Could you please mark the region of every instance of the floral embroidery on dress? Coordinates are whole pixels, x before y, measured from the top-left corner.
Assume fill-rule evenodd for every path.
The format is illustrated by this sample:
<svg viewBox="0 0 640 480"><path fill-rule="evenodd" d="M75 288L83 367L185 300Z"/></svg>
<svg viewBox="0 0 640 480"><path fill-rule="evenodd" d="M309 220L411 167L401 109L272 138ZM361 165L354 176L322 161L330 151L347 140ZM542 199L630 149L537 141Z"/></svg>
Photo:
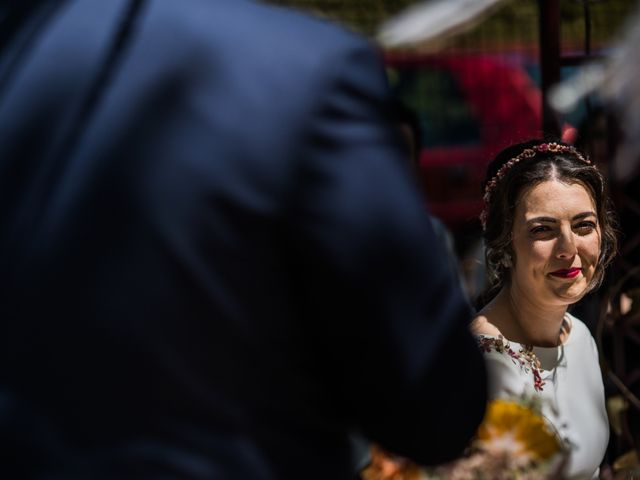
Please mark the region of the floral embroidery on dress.
<svg viewBox="0 0 640 480"><path fill-rule="evenodd" d="M541 365L533 350L533 346L522 346L519 353L512 349L510 344L502 336L496 337L488 337L480 335L476 337L480 348L483 353L488 353L494 350L499 353L504 353L508 355L517 366L527 373L531 372L534 380L534 389L537 391L542 391L545 384L541 377Z"/></svg>

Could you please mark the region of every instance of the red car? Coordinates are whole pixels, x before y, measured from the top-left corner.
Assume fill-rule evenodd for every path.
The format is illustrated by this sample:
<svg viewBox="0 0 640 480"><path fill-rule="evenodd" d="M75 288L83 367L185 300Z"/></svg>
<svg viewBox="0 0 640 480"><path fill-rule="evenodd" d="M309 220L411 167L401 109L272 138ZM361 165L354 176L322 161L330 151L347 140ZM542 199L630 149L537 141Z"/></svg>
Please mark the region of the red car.
<svg viewBox="0 0 640 480"><path fill-rule="evenodd" d="M482 208L481 185L487 164L496 153L509 144L541 135L542 115L541 92L522 65L505 57L485 55L428 56L387 53L385 57L391 84L399 100L416 112L422 131L419 174L426 193L429 210L443 221L453 233L478 228L477 218Z"/></svg>

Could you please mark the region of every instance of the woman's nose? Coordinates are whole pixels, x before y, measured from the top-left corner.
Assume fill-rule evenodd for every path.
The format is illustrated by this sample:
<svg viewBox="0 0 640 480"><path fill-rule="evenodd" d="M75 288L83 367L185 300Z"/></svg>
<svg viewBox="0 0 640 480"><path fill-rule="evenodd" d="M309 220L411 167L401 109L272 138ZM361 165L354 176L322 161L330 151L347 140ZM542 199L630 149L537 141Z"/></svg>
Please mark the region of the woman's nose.
<svg viewBox="0 0 640 480"><path fill-rule="evenodd" d="M572 231L561 231L556 245L556 254L558 258L565 259L574 257L576 255L577 251L575 240L575 237Z"/></svg>

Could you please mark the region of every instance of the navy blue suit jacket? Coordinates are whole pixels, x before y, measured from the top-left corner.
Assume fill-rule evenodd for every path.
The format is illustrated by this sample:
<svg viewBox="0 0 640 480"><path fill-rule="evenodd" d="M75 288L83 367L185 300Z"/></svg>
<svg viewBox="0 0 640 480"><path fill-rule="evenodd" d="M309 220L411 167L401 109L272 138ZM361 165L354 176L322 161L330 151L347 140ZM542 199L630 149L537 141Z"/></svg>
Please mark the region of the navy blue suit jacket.
<svg viewBox="0 0 640 480"><path fill-rule="evenodd" d="M425 463L444 461L461 452L482 416L485 398L484 367L466 327L471 314L423 210L394 131L386 117L387 87L379 60L368 42L331 24L243 0L72 0L39 2L4 35L0 71L0 427L2 478L339 479L352 476L348 433L356 430L391 450Z"/></svg>

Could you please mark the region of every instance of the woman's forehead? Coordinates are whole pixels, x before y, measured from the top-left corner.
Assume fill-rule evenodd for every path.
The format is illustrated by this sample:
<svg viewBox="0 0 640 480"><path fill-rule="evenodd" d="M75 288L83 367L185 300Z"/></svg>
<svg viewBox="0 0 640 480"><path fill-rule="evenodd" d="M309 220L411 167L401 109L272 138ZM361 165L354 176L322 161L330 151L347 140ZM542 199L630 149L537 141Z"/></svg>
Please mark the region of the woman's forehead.
<svg viewBox="0 0 640 480"><path fill-rule="evenodd" d="M578 182L568 183L555 180L549 180L537 184L522 191L516 205L516 218L527 221L540 216L547 216L553 218L572 218L576 215L591 211L596 213L596 206L591 194L585 186Z"/></svg>

